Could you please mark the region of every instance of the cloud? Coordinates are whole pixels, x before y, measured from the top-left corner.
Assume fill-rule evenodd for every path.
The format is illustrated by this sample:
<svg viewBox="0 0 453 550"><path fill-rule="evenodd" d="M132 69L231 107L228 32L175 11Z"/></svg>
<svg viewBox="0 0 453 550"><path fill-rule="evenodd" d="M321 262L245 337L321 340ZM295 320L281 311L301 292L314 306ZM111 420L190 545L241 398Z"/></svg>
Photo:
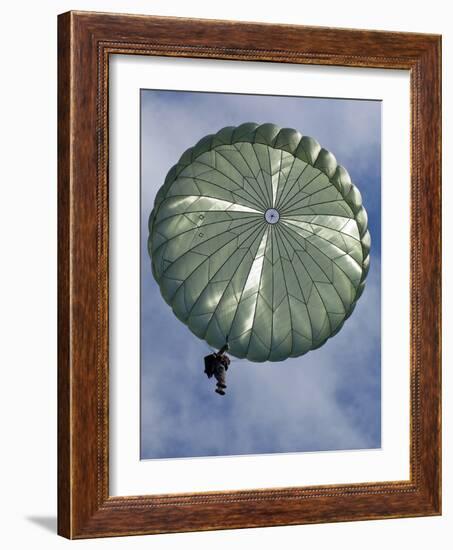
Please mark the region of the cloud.
<svg viewBox="0 0 453 550"><path fill-rule="evenodd" d="M141 458L225 455L368 448L380 447L380 194L379 177L380 149L380 107L379 102L266 97L174 92L169 93L142 91L142 355L141 397L142 401ZM178 321L162 298L150 271L150 261L146 250L147 220L157 190L163 182L168 169L178 160L182 152L206 134L215 132L223 126L236 125L249 120L264 122L271 121L281 126L291 126L318 139L323 146L330 149L360 183L362 193L373 205L369 212L373 241L371 268L366 289L353 314L339 333L322 347L304 356L279 363L254 364L243 360L234 362L228 372L228 393L223 399L213 392L213 381L204 376L202 359L210 350Z"/></svg>
<svg viewBox="0 0 453 550"><path fill-rule="evenodd" d="M204 344L191 336L187 328L182 325L170 334L163 330L145 342L147 362L143 365L142 382L143 415L142 457L196 456L363 448L378 447L380 443L380 409L379 405L380 369L374 358L375 348L369 348L370 341L379 341L380 323L370 322L369 312L378 310L380 297L377 276L371 277L366 290L354 313L337 336L321 348L302 357L281 363L255 364L243 360L234 362L228 372L228 394L223 400L213 392L213 382L207 379L203 373L202 356L208 352ZM170 320L164 319L161 324L164 328Z"/></svg>

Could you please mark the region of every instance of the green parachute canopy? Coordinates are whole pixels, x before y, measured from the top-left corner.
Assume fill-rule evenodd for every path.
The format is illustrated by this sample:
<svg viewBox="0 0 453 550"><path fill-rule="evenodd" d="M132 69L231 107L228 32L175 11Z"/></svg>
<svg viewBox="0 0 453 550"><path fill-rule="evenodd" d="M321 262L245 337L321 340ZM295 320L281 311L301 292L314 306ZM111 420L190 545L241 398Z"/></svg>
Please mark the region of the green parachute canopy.
<svg viewBox="0 0 453 550"><path fill-rule="evenodd" d="M245 123L237 127L227 127L200 140L194 147L187 150L170 170L156 197L150 218L148 247L154 275L163 297L178 318L196 335L218 349L228 340L231 355L253 361L280 361L302 355L322 345L342 327L363 291L369 267L370 236L359 190L353 185L347 172L315 139L302 135L296 130L268 124Z"/></svg>

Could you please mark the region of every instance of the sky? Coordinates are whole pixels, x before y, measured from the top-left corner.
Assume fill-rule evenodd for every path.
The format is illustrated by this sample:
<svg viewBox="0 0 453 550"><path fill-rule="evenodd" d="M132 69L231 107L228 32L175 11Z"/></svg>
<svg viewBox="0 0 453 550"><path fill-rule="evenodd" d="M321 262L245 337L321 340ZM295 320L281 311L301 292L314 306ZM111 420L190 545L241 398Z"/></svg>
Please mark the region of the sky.
<svg viewBox="0 0 453 550"><path fill-rule="evenodd" d="M381 102L353 99L315 98L148 90L141 90L141 459L151 459L346 450L380 448L381 444L381 148ZM163 299L151 271L151 262L147 251L148 221L156 193L164 181L168 171L179 159L182 153L207 134L214 133L225 126L235 126L245 122L270 123L295 129L318 140L348 170L352 180L360 189L368 215L371 238L371 265L365 290L354 311L339 333L320 348L300 357L276 363L257 363L234 359L227 375L228 393L223 397L214 392L215 382L204 374L203 357L210 352L209 347L178 320Z"/></svg>

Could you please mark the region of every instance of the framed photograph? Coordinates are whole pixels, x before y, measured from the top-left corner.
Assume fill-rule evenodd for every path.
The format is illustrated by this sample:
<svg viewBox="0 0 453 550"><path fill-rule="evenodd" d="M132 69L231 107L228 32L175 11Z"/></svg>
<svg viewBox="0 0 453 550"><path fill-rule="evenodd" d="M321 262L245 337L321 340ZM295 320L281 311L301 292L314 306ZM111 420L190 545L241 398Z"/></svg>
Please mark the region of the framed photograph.
<svg viewBox="0 0 453 550"><path fill-rule="evenodd" d="M58 198L59 209L58 532L67 539L437 515L441 513L441 441L440 298L441 128L440 37L434 35L80 12L59 15Z"/></svg>

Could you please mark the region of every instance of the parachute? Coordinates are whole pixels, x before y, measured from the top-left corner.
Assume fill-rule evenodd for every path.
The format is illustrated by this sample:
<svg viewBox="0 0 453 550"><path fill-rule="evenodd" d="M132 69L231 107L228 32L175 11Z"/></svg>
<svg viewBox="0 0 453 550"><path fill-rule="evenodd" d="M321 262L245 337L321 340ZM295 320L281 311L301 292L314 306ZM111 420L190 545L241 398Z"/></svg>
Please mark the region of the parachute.
<svg viewBox="0 0 453 550"><path fill-rule="evenodd" d="M337 164L334 155L322 148L316 140L290 128L281 128L273 124L246 123L236 127L227 127L203 138L193 147L184 152L177 164L172 167L157 195L149 220L148 250L152 261L152 271L163 297L178 318L197 336L218 349L228 341L230 354L256 362L277 361L300 356L321 346L339 331L352 312L364 289L370 261L370 236L367 226L367 217L358 188L353 184L345 168Z"/></svg>

